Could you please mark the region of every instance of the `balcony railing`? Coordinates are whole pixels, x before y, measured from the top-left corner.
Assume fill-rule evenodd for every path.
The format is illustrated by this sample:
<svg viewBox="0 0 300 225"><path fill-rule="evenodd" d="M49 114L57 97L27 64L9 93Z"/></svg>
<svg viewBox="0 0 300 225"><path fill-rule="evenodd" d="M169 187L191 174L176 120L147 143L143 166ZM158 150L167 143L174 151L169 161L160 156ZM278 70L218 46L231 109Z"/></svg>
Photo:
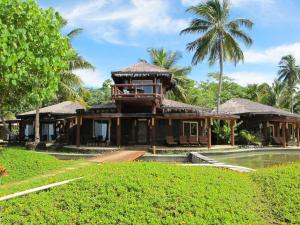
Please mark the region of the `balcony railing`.
<svg viewBox="0 0 300 225"><path fill-rule="evenodd" d="M112 98L114 99L127 98L146 98L150 97L155 98L161 98L163 97L163 93L162 84L117 84L111 86L112 94Z"/></svg>

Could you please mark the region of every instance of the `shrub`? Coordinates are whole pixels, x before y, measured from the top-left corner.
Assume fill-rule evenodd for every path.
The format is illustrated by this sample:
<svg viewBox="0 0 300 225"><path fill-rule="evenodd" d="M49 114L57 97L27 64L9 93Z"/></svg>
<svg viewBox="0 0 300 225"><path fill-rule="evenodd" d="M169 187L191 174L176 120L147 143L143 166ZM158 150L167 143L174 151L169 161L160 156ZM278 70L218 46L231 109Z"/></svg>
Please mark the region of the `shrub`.
<svg viewBox="0 0 300 225"><path fill-rule="evenodd" d="M239 137L241 143L245 143L247 145L253 144L256 145L260 145L261 143L261 141L259 137L254 134L253 134L246 130L241 130L239 134L240 139Z"/></svg>
<svg viewBox="0 0 300 225"><path fill-rule="evenodd" d="M3 176L7 174L7 172L5 168L5 166L4 168L1 164L0 167L0 176Z"/></svg>

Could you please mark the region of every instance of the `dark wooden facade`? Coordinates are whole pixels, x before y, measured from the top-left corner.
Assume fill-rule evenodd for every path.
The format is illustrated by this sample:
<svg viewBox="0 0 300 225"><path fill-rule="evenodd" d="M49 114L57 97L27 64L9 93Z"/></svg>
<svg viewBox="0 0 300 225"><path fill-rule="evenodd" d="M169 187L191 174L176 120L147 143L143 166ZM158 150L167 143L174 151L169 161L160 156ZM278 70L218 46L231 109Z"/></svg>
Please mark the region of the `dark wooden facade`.
<svg viewBox="0 0 300 225"><path fill-rule="evenodd" d="M172 74L166 70L143 62L134 65L119 71L112 72L112 77L115 83L112 87L112 101L111 103L94 106L87 110L77 110L76 120L77 126L75 145L103 146L112 145L120 146L127 145L147 145L152 146L168 144L168 137L172 139L173 143L180 145L196 146L203 145L210 147L212 146L211 137L211 124L214 119L219 119L228 120L231 125L232 133L231 144L234 145L234 123L239 116L214 114L209 110L186 104L169 100L164 97L166 93L174 84L172 78ZM100 127L96 128L101 135L96 135L95 127L99 123L103 124ZM181 139L186 139L186 142L182 142ZM108 136L105 131L109 132Z"/></svg>

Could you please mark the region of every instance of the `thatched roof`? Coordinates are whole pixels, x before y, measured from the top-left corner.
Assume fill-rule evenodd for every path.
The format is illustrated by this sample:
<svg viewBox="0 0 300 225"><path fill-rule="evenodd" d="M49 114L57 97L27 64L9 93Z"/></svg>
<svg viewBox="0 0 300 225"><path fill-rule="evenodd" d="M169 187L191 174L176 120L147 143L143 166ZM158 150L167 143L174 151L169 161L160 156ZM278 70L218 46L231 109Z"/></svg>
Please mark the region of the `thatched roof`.
<svg viewBox="0 0 300 225"><path fill-rule="evenodd" d="M172 100L167 99L163 99L162 104L162 109L166 112L194 112L203 115L210 115L212 110L198 106L188 104Z"/></svg>
<svg viewBox="0 0 300 225"><path fill-rule="evenodd" d="M255 115L271 115L287 117L291 118L300 119L300 115L288 112L288 111L270 106L251 101L252 100L238 98L234 98L230 100L221 105L220 104L219 111L221 113L228 113L236 115L248 114Z"/></svg>
<svg viewBox="0 0 300 225"><path fill-rule="evenodd" d="M137 63L121 69L116 71L112 71L112 77L138 77L150 75L154 75L165 76L170 78L172 77L172 73L164 68L151 64L148 63L144 61L141 61Z"/></svg>
<svg viewBox="0 0 300 225"><path fill-rule="evenodd" d="M76 110L79 109L83 109L83 107L80 103L76 102L69 101L65 101L57 104L48 106L43 108L40 108L40 114L44 114L61 115L71 115L76 114ZM34 110L32 111L31 111L23 113L17 115L17 117L28 116L30 116L35 115L36 111Z"/></svg>
<svg viewBox="0 0 300 225"><path fill-rule="evenodd" d="M115 102L106 102L108 103L104 103L91 106L89 109L116 109L116 105Z"/></svg>

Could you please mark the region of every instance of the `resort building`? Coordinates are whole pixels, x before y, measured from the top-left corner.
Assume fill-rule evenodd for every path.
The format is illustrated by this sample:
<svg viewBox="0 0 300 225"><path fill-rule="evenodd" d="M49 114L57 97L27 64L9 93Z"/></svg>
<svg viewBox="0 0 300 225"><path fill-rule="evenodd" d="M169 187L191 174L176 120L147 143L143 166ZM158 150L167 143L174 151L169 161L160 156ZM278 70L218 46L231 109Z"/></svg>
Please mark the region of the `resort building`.
<svg viewBox="0 0 300 225"><path fill-rule="evenodd" d="M227 114L217 114L208 109L167 99L166 94L175 84L172 78L172 73L166 69L141 61L141 62L113 72L111 73L114 84L111 88L112 92L112 102L93 106L86 110L82 109L77 111L76 120L78 124L77 129L76 141L76 146L85 145L95 146L100 145L113 145L117 146L130 145L148 145L152 146L161 145L176 145L197 146L202 145L211 147L211 130L212 120L217 119L227 120L231 125L232 134L231 137L231 144L234 145L234 124L238 116Z"/></svg>
<svg viewBox="0 0 300 225"><path fill-rule="evenodd" d="M66 101L61 103L45 107L40 109L40 140L44 142L59 141L57 142L67 143L70 136L75 135L74 131L75 129L73 119L76 114L76 110L84 108L77 102ZM36 110L27 112L16 115L19 120L19 139L21 142L34 140L34 126Z"/></svg>
<svg viewBox="0 0 300 225"><path fill-rule="evenodd" d="M191 146L212 146L212 124L213 120L223 120L230 124L231 132L231 145L235 145L234 138L234 130L235 122L240 116L228 114L216 114L212 110L167 99L165 94L176 84L172 78L172 73L165 69L142 61L138 63L111 73L114 84L111 88L112 94L112 98L111 102L95 105L85 109L77 103L65 102L40 109L41 137L41 141L50 141L54 140L63 142L69 145L83 146L108 146L147 145L152 146L163 145L176 146L174 145ZM28 140L32 139L34 133L33 128L35 111L19 114L18 118L22 120L20 124L20 140Z"/></svg>
<svg viewBox="0 0 300 225"><path fill-rule="evenodd" d="M296 114L280 109L266 105L251 101L247 99L234 98L226 102L220 106L219 111L221 113L228 113L233 115L237 115L240 117L239 121L242 121L239 130L243 129L260 136L262 141L262 145L282 145L284 148L288 145L299 145L299 133L300 115Z"/></svg>
<svg viewBox="0 0 300 225"><path fill-rule="evenodd" d="M67 101L40 109L40 136L42 142L57 142L69 145L98 147L111 146L132 146L136 145L157 146L206 146L211 149L216 135L212 133L213 120L223 120L222 124L228 123L230 130L230 144L235 145L235 138L234 131L237 120L239 125L238 130L246 130L260 137L263 145L299 145L299 132L300 116L283 110L244 99L231 99L220 106L219 111L208 109L167 99L167 94L176 84L172 78L172 73L166 69L141 61L141 62L110 73L114 83L111 87L112 98L110 102L92 106L86 109L78 103ZM34 140L34 130L35 110L17 115L18 120L12 122L19 123L19 139L22 142Z"/></svg>

